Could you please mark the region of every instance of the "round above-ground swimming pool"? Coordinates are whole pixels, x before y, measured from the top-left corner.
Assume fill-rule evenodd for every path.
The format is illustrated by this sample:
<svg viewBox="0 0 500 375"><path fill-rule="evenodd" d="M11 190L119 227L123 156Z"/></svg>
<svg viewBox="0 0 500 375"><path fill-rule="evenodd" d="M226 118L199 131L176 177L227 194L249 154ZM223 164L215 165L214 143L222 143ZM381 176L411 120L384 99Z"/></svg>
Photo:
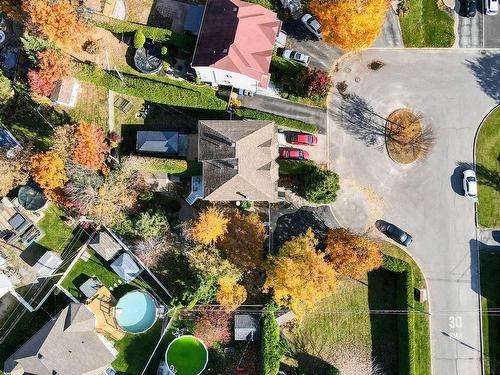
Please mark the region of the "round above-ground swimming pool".
<svg viewBox="0 0 500 375"><path fill-rule="evenodd" d="M118 302L115 308L115 317L118 324L124 331L135 334L144 332L150 328L155 322L157 317L156 310L156 303L153 297L145 291L141 290L135 290L124 295Z"/></svg>
<svg viewBox="0 0 500 375"><path fill-rule="evenodd" d="M183 335L173 340L168 346L165 357L165 361L169 369L176 375L199 375L204 371L208 361L208 352L203 342L199 339L190 335Z"/></svg>

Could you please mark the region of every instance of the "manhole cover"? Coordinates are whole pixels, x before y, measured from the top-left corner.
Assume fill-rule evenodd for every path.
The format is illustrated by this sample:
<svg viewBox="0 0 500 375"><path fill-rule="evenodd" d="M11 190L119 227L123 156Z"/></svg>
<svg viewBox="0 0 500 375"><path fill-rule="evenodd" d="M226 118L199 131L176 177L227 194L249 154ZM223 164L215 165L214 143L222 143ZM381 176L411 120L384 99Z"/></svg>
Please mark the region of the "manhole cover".
<svg viewBox="0 0 500 375"><path fill-rule="evenodd" d="M351 71L351 69L352 68L349 67L345 68L345 72L348 73L352 72Z"/></svg>
<svg viewBox="0 0 500 375"><path fill-rule="evenodd" d="M358 82L356 83L360 82L361 78L359 77L355 77L355 82Z"/></svg>

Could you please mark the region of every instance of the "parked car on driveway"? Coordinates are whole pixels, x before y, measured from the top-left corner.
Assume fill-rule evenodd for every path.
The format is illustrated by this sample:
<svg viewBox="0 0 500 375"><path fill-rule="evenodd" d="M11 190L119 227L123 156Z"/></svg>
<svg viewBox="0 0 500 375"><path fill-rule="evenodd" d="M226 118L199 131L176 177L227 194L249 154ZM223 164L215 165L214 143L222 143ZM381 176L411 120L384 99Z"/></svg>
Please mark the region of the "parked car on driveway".
<svg viewBox="0 0 500 375"><path fill-rule="evenodd" d="M309 160L309 156L308 152L300 149L285 147L283 147L279 149L279 154L280 158L285 159L305 160Z"/></svg>
<svg viewBox="0 0 500 375"><path fill-rule="evenodd" d="M466 13L467 17L474 17L476 14L477 4L477 0L467 0L466 3Z"/></svg>
<svg viewBox="0 0 500 375"><path fill-rule="evenodd" d="M299 52L285 49L282 54L282 57L289 60L299 63L303 65L308 66L310 61L310 56L307 55Z"/></svg>
<svg viewBox="0 0 500 375"><path fill-rule="evenodd" d="M412 236L398 227L393 224L388 224L385 228L384 230L385 234L397 242L405 246L409 246L411 244L412 240Z"/></svg>
<svg viewBox="0 0 500 375"><path fill-rule="evenodd" d="M288 135L288 142L295 145L308 145L313 146L317 144L317 137L311 134L306 133L294 132L290 132L292 133Z"/></svg>
<svg viewBox="0 0 500 375"><path fill-rule="evenodd" d="M307 13L306 14L302 16L301 20L305 27L319 39L321 39L321 25L311 14Z"/></svg>
<svg viewBox="0 0 500 375"><path fill-rule="evenodd" d="M496 15L498 12L498 0L485 0L485 13L488 15Z"/></svg>
<svg viewBox="0 0 500 375"><path fill-rule="evenodd" d="M474 171L470 169L463 171L463 182L464 194L467 198L474 199L477 197L477 182L476 175Z"/></svg>

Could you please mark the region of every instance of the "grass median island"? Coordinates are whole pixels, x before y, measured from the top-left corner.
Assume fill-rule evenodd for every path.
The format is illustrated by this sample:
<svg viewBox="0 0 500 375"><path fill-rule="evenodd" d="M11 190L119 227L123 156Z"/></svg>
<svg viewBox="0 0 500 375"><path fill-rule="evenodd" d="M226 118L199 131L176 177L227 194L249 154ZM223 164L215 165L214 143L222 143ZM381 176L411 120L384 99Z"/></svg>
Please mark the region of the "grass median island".
<svg viewBox="0 0 500 375"><path fill-rule="evenodd" d="M454 21L453 17L448 11L440 9L437 0L407 0L408 11L399 17L404 44L405 47L419 48L428 47L440 47L444 48L451 47L454 43ZM443 4L442 8L446 8Z"/></svg>
<svg viewBox="0 0 500 375"><path fill-rule="evenodd" d="M500 129L500 108L498 108L490 114L482 126L477 139L476 150L476 171L479 184L478 189L478 196L479 200L478 211L479 224L484 227L489 228L493 228L500 227Z"/></svg>

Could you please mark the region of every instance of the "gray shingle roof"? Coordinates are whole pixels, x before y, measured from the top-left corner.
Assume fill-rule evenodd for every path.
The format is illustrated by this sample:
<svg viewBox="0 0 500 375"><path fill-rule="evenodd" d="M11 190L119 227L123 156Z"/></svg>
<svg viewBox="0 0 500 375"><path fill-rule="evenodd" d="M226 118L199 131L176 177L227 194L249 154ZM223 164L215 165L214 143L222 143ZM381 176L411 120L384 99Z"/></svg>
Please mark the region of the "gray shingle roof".
<svg viewBox="0 0 500 375"><path fill-rule="evenodd" d="M153 153L178 154L178 139L179 135L177 132L147 131L138 131L137 133L136 150L139 152L149 153Z"/></svg>
<svg viewBox="0 0 500 375"><path fill-rule="evenodd" d="M275 160L278 156L278 143L276 138L274 122L266 121L200 121L198 129L198 158L203 164L203 180L204 196L206 200L221 201L249 200L275 202L277 198L278 165Z"/></svg>
<svg viewBox="0 0 500 375"><path fill-rule="evenodd" d="M104 232L98 232L91 240L89 243L89 247L102 257L107 261L111 260L122 248L108 233Z"/></svg>
<svg viewBox="0 0 500 375"><path fill-rule="evenodd" d="M234 320L234 335L236 341L248 341L246 340L255 341L260 340L261 334L261 326L260 328L261 314L236 314Z"/></svg>
<svg viewBox="0 0 500 375"><path fill-rule="evenodd" d="M57 315L55 319L48 322L5 362L5 371L28 374L47 375L59 374L64 375L94 375L101 374L111 363L115 359L114 355L95 333L95 317L89 309L83 304L72 303Z"/></svg>

